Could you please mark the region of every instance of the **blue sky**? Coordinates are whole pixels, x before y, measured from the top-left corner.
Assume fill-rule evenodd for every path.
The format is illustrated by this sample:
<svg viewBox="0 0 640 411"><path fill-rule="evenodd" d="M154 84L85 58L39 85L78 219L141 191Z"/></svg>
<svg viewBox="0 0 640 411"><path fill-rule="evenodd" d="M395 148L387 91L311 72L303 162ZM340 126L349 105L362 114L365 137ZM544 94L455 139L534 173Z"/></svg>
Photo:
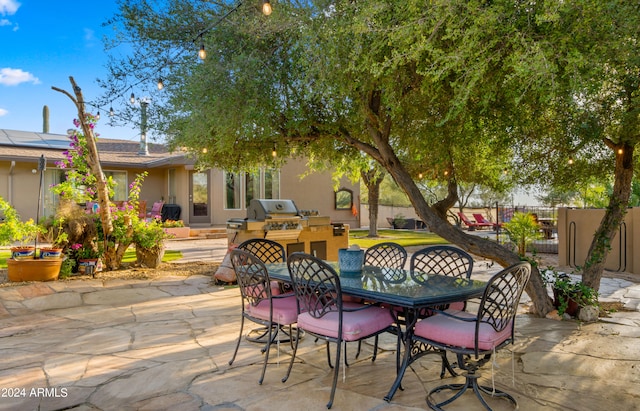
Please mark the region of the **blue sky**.
<svg viewBox="0 0 640 411"><path fill-rule="evenodd" d="M7 129L43 132L42 109L45 104L50 108L50 133L65 134L67 129L74 128L72 120L78 116L75 106L68 97L59 92L52 90L53 86L72 92L69 77L73 76L77 84L81 87L86 101L91 101L103 94L96 82L96 78L106 78L105 64L107 60L102 39L104 35L109 35L110 27L101 27L103 23L117 12L116 1L40 0L0 0L0 129ZM109 127L108 122L108 108L100 111L101 119L96 130L102 137L135 140L139 139L139 132L132 127ZM95 109L87 106L87 111L95 113Z"/></svg>

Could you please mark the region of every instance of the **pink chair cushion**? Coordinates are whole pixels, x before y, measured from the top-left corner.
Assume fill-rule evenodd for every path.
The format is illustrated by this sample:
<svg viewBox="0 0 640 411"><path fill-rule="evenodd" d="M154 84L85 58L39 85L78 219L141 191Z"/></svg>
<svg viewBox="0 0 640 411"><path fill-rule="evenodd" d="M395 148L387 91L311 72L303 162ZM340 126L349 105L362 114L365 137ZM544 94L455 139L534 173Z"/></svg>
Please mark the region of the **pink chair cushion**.
<svg viewBox="0 0 640 411"><path fill-rule="evenodd" d="M418 336L438 342L443 344L471 349L475 347L475 327L476 323L473 321L464 321L442 314L435 315L421 320L416 324L414 333ZM479 331L478 346L480 350L491 350L506 340L511 337L511 325L500 332L496 332L492 326L486 323L481 323ZM447 310L448 313L459 317L471 318L475 318L474 314L469 313L462 311Z"/></svg>
<svg viewBox="0 0 640 411"><path fill-rule="evenodd" d="M292 294L285 297L279 298L272 298L273 304L273 316L272 321L279 324L286 325L292 324L296 322L298 316L297 311L297 303L295 295ZM268 300L263 300L255 306L249 304L246 308L246 312L250 315L257 318L268 321L270 308Z"/></svg>
<svg viewBox="0 0 640 411"><path fill-rule="evenodd" d="M448 310L457 311L463 311L463 310L465 307L465 302L461 301L457 302L456 302L449 304Z"/></svg>
<svg viewBox="0 0 640 411"><path fill-rule="evenodd" d="M343 320L342 339L345 341L355 341L385 329L393 323L394 319L388 309L376 306L370 306L366 309L353 312L343 312ZM298 327L310 332L337 338L338 334L338 312L334 311L326 314L320 318L314 318L308 312L302 313L298 316ZM346 302L345 306L352 307L363 305Z"/></svg>
<svg viewBox="0 0 640 411"><path fill-rule="evenodd" d="M266 298L266 294L263 295L264 286L260 285L248 286L244 289L246 295L249 295L256 298L261 296ZM272 296L279 295L281 294L280 287L280 283L274 280L270 282L270 285Z"/></svg>

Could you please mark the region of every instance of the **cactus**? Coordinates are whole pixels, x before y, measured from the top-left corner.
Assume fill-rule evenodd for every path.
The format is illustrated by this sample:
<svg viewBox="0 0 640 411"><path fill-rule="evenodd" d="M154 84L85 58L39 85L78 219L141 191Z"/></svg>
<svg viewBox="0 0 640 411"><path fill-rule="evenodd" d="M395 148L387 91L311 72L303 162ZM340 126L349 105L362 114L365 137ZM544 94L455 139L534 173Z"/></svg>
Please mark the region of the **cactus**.
<svg viewBox="0 0 640 411"><path fill-rule="evenodd" d="M47 105L44 105L43 108L43 133L49 133L49 109Z"/></svg>

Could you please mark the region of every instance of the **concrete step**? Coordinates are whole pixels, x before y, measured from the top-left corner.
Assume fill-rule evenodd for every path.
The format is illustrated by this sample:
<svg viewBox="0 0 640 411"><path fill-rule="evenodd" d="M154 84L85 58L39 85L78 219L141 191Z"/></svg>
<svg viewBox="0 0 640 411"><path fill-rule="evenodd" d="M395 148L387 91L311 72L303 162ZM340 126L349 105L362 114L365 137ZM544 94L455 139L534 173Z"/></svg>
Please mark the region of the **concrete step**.
<svg viewBox="0 0 640 411"><path fill-rule="evenodd" d="M209 239L215 239L226 238L227 236L226 228L215 228L209 227L207 228L192 228L190 232L190 237L204 238Z"/></svg>

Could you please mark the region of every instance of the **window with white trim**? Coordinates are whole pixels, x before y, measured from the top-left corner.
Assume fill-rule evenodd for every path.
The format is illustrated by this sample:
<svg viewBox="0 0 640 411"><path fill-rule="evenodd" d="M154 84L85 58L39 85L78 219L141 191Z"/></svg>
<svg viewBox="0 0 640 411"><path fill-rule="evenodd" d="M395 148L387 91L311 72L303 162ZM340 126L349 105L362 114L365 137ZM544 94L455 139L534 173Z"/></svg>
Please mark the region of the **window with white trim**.
<svg viewBox="0 0 640 411"><path fill-rule="evenodd" d="M264 169L258 172L252 173L224 173L225 189L224 197L226 210L246 208L252 199L256 198L261 199L278 199L280 190L280 176L278 170Z"/></svg>

